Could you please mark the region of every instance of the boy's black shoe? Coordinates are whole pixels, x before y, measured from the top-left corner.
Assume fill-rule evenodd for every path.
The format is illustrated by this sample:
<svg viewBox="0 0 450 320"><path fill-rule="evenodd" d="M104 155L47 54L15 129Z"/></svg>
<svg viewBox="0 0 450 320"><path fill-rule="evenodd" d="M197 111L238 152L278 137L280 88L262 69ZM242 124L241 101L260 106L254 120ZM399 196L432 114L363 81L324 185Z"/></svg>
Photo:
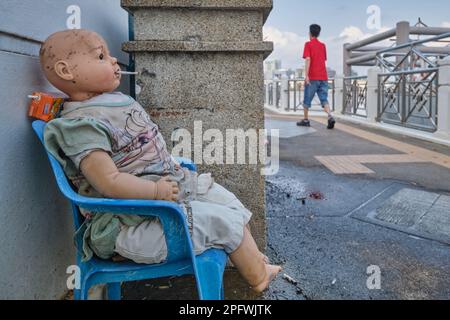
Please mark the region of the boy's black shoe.
<svg viewBox="0 0 450 320"><path fill-rule="evenodd" d="M311 125L309 120L302 120L302 121L297 123L297 126L304 127L310 127Z"/></svg>
<svg viewBox="0 0 450 320"><path fill-rule="evenodd" d="M331 116L328 120L328 124L327 129L331 130L335 128L336 120L332 117Z"/></svg>

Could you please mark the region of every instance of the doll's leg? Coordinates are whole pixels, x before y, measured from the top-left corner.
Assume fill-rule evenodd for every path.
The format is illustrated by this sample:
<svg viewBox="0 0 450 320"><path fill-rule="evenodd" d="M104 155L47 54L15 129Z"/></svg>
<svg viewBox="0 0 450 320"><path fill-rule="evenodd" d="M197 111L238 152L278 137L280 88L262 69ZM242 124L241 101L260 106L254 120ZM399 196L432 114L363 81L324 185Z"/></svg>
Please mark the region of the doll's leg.
<svg viewBox="0 0 450 320"><path fill-rule="evenodd" d="M244 229L244 234L242 242L238 249L230 254L230 258L236 268L246 281L252 286L253 290L260 293L266 290L272 280L274 280L277 275L281 270L281 267L264 263L264 258L261 252L259 251L255 242L249 231L247 225Z"/></svg>
<svg viewBox="0 0 450 320"><path fill-rule="evenodd" d="M231 208L221 204L197 201L191 202L193 220L192 237L195 254L201 254L210 247L223 248L228 253L233 264L253 288L256 292L261 292L265 290L282 268L265 263L265 257L259 250L247 226L251 213L244 208Z"/></svg>
<svg viewBox="0 0 450 320"><path fill-rule="evenodd" d="M267 255L266 255L261 252L261 255L263 259L264 263L269 264L270 264L270 260ZM252 237L253 238L252 234L251 233L250 227L248 224L245 226Z"/></svg>
<svg viewBox="0 0 450 320"><path fill-rule="evenodd" d="M214 182L212 186L206 194L199 195L199 201L210 202L223 205L233 209L243 210L248 212L248 220L250 220L251 214L234 194L229 191L222 186ZM269 265L270 261L268 257L262 253L261 254L265 263ZM248 225L246 225L247 230L251 233L250 229Z"/></svg>

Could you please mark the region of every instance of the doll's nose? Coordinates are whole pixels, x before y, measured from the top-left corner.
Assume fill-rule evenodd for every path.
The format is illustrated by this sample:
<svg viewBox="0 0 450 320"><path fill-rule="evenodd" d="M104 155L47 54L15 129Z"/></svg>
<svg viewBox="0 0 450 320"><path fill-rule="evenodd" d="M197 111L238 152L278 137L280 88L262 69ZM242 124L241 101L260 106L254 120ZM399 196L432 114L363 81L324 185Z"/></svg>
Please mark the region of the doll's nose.
<svg viewBox="0 0 450 320"><path fill-rule="evenodd" d="M111 60L113 65L116 65L118 61L117 58L113 57L112 58Z"/></svg>

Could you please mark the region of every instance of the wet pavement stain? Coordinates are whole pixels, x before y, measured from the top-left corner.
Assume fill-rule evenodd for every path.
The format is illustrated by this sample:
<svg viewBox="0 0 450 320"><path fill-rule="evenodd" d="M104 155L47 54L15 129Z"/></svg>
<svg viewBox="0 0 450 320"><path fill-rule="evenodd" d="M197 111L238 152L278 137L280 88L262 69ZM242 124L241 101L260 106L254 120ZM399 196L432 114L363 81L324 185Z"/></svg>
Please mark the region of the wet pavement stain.
<svg viewBox="0 0 450 320"><path fill-rule="evenodd" d="M313 192L312 191L309 195L309 198L316 200L324 200L325 198L325 197L321 192L317 191Z"/></svg>

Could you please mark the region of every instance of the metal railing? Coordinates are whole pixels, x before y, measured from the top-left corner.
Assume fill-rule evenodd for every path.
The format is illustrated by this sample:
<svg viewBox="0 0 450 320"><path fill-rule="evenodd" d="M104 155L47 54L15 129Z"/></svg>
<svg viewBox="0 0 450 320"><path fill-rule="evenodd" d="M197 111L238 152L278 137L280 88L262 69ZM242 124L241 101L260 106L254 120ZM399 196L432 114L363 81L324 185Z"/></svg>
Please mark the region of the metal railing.
<svg viewBox="0 0 450 320"><path fill-rule="evenodd" d="M437 131L438 99L438 68L427 68L415 70L392 72L379 75L378 120L388 123L421 130L433 132Z"/></svg>
<svg viewBox="0 0 450 320"><path fill-rule="evenodd" d="M409 43L391 48L381 50L377 52L375 58L378 66L382 68L386 72L409 71L427 68L437 68L437 61L449 55L450 48L446 47L427 47L423 44L438 42L441 40L450 38L450 33L444 33L444 34L426 39Z"/></svg>
<svg viewBox="0 0 450 320"><path fill-rule="evenodd" d="M382 70L378 78L377 121L425 131L434 132L438 130L439 61L450 55L450 46L446 45L450 37L450 28L416 27L411 27L408 22L399 22L395 28L352 44L344 44L344 74L351 75L353 66L377 66ZM367 81L363 82L363 77L349 77L344 79L343 113L361 116L367 116L367 96L368 86ZM376 47L377 43L391 38L395 37L396 44L392 46L385 44ZM411 35L431 36L419 41L411 41ZM370 111L370 116L375 113L373 101L369 101ZM375 87L377 83L369 84L369 88Z"/></svg>
<svg viewBox="0 0 450 320"><path fill-rule="evenodd" d="M304 91L305 85L305 80L303 79L294 79L288 81L288 104L287 106L288 110L292 110L296 111L303 108Z"/></svg>
<svg viewBox="0 0 450 320"><path fill-rule="evenodd" d="M305 88L305 79L292 79L288 80L288 84L287 95L288 98L287 103L287 111L293 110L294 111L303 110L303 104ZM329 86L329 93L330 91L329 98L330 107L334 112L335 106L335 80L333 79L328 80ZM316 95L312 104L315 105L320 105L320 101Z"/></svg>
<svg viewBox="0 0 450 320"><path fill-rule="evenodd" d="M363 117L367 117L367 96L368 80L367 76L360 76L356 77L348 77L344 78L343 95L343 110L344 114L345 114Z"/></svg>
<svg viewBox="0 0 450 320"><path fill-rule="evenodd" d="M422 27L412 27L406 22L401 22L395 28L354 43L344 45L344 75L350 76L352 66L378 66L384 68L385 72L393 72L406 69L410 70L427 67L434 67L436 61L446 56L450 55L450 47L445 46L446 40L450 38L450 28ZM395 37L396 46L376 46L375 44L388 39ZM425 39L411 42L409 39L411 35L426 36L432 36ZM440 46L432 45L427 46L427 44L434 44L439 43L444 45Z"/></svg>

